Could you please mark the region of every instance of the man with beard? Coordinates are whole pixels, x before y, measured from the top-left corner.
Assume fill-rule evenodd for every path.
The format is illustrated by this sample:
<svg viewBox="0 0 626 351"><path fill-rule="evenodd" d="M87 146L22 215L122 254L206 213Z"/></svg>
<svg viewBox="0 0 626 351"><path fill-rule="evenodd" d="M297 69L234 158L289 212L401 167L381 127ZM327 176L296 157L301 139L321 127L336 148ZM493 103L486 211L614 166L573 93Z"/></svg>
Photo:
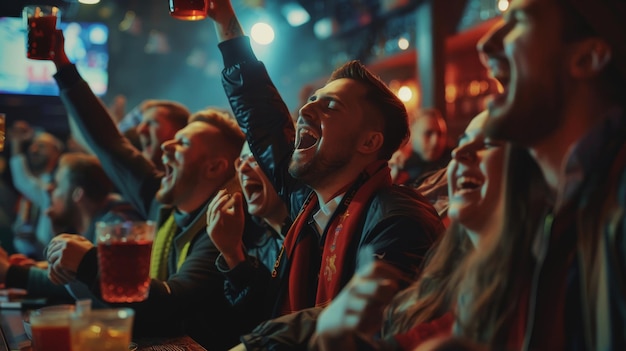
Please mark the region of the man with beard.
<svg viewBox="0 0 626 351"><path fill-rule="evenodd" d="M146 159L150 160L161 170L163 170L161 145L164 141L172 139L177 131L186 126L190 113L184 106L176 102L164 100L146 100L141 105L139 111L141 115L141 121L135 129L137 135L141 146L141 152Z"/></svg>
<svg viewBox="0 0 626 351"><path fill-rule="evenodd" d="M486 279L478 279L473 291L493 294L489 301L482 295L474 296L475 302L488 301L489 308L467 308L476 312L468 317L467 330L481 324L481 329L464 333L488 342L495 348L550 350L565 349L626 350L626 300L624 295L626 260L626 141L625 93L626 87L626 2L619 0L582 1L572 0L513 0L502 22L482 40L479 49L492 75L502 83L504 89L488 103L490 119L487 125L488 135L494 139L507 140L526 148L540 169L539 180L549 191L538 194L540 202L531 202L541 183L530 189L525 211L532 214L539 203L545 210L527 223L538 222L537 226L526 229L521 237L535 238L528 250L533 269L528 276L508 275L501 288L485 290ZM499 249L516 234L506 230L493 247ZM492 263L502 252L486 252L484 262ZM510 272L523 263L516 260L506 269ZM479 270L479 274L494 278L492 272ZM498 301L506 302L504 310L490 306L501 306ZM511 312L509 306L513 301L519 306ZM490 326L483 326L485 321L497 321ZM522 230L522 223L512 223Z"/></svg>
<svg viewBox="0 0 626 351"><path fill-rule="evenodd" d="M234 250L229 247L228 229L211 236L217 247L230 256L224 258L232 272L227 273L239 289L231 292L233 301L255 311L258 320L289 313L313 306L324 306L331 301L359 267L357 256L366 247L371 247L374 257L384 260L399 268L409 279L414 277L424 255L443 228L436 212L423 198L411 189L392 186L387 160L408 136L407 112L403 104L380 79L376 78L358 62L351 62L336 71L326 85L317 91L301 109L295 130L288 110L268 76L263 64L256 59L228 0L210 1L209 16L214 19L226 68L223 72L223 85L241 128L245 131L253 155L287 205L294 220L271 272L261 265L252 266L241 246Z"/></svg>
<svg viewBox="0 0 626 351"><path fill-rule="evenodd" d="M112 193L113 186L96 157L78 153L68 153L61 156L57 170L49 189L51 206L46 210L46 214L50 219L55 232L74 233L81 235L91 242L96 243L95 223L99 221L130 221L143 219L132 206L118 195Z"/></svg>
<svg viewBox="0 0 626 351"><path fill-rule="evenodd" d="M95 222L100 221L129 221L142 219L133 207L116 195L111 193L112 185L96 157L75 153L68 153L61 156L54 178L50 185L50 193L51 205L46 211L46 215L50 218L53 228L58 232L63 231L80 235L95 243ZM48 278L48 270L17 264L12 264L12 258L7 256L5 251L0 251L0 283L10 288L24 288L32 296L49 298L53 302L70 302L74 300L64 287L53 284Z"/></svg>
<svg viewBox="0 0 626 351"><path fill-rule="evenodd" d="M47 245L54 234L51 227L50 222L43 212L51 204L47 188L63 148L61 141L50 133L44 132L35 132L33 128L24 121L16 121L10 132L12 155L10 161L10 169L14 185L23 197L19 202L18 217L14 225L14 244L16 251L38 260L43 258L43 248ZM24 147L26 143L30 143L25 153Z"/></svg>
<svg viewBox="0 0 626 351"><path fill-rule="evenodd" d="M187 334L208 349L223 350L232 345L240 332L237 315L224 297L223 289L224 279L214 266L219 252L205 233L207 204L221 188L236 191L238 187L233 163L238 156L245 138L233 118L224 112L213 109L201 111L190 117L190 123L161 145L165 175L147 160L121 135L104 107L64 54L62 32L58 31L55 62L57 69L56 80L60 87L61 98L70 113L70 124L74 135L80 135L97 155L109 177L124 197L136 207L141 214L157 223L157 231L153 245L150 271L151 279L149 297L144 302L119 305L134 308L135 313L134 336L174 336ZM76 274L76 278L91 287L94 293L99 293L97 250L90 242L72 236L62 235L55 238L48 247L48 260L51 267L50 276L54 282L67 283L67 277Z"/></svg>
<svg viewBox="0 0 626 351"><path fill-rule="evenodd" d="M161 143L173 138L176 132L186 126L190 115L189 110L181 104L173 101L149 99L144 101L125 116L122 123L118 123L118 127L123 134L139 149L144 157L152 162L159 170L163 171ZM76 142L83 147L88 147L86 141L77 136Z"/></svg>

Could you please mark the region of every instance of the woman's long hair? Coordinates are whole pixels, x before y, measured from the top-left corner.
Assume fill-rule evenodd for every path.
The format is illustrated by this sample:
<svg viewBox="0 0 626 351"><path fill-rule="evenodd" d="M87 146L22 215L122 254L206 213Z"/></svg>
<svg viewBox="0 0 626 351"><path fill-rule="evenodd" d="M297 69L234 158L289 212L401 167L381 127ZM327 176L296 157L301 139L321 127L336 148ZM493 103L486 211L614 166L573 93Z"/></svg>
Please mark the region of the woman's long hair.
<svg viewBox="0 0 626 351"><path fill-rule="evenodd" d="M459 317L457 325L460 335L475 341L486 344L495 349L506 348L508 338L514 325L512 321L518 311L517 303L532 274L534 263L532 255L532 246L545 206L545 195L548 190L538 166L525 149L513 147L509 153L505 176L505 210L503 230L481 242L481 251L469 257L464 269L459 287Z"/></svg>
<svg viewBox="0 0 626 351"><path fill-rule="evenodd" d="M456 285L452 276L466 256L474 250L473 246L466 231L456 220L450 226L444 235L440 236L439 240L430 251L420 277L416 282L396 296L388 309L388 321L382 334L391 335L406 332L415 325L433 320L450 311L456 299Z"/></svg>

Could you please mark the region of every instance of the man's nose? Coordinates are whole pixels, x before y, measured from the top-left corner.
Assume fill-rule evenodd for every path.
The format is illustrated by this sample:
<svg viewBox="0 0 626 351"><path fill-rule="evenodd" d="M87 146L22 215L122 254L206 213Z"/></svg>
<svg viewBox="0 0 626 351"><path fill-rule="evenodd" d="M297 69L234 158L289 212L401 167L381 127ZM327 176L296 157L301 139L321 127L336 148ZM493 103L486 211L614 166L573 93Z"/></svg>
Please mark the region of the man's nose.
<svg viewBox="0 0 626 351"><path fill-rule="evenodd" d="M505 27L505 21L500 21L492 27L477 43L477 48L481 60L483 65L487 66L487 61L489 57L502 50L502 41L504 33Z"/></svg>
<svg viewBox="0 0 626 351"><path fill-rule="evenodd" d="M458 147L453 150L451 154L452 158L458 161L459 162L467 163L471 162L476 159L476 156L474 152L468 148L464 147Z"/></svg>

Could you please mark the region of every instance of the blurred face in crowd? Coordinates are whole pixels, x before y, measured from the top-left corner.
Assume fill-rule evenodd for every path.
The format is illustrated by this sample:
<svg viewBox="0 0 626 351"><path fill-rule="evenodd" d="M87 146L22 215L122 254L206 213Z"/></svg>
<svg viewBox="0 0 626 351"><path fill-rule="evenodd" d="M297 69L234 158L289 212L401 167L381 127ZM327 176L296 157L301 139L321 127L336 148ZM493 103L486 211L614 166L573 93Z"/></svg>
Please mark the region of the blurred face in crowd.
<svg viewBox="0 0 626 351"><path fill-rule="evenodd" d="M366 108L364 101L366 89L363 85L352 79L342 78L330 82L322 88L318 90L300 110L296 125L296 133L295 148L289 169L292 176L301 179L309 185L315 187L319 182L328 181L333 174L347 166L354 155L360 138L367 130L364 113Z"/></svg>
<svg viewBox="0 0 626 351"><path fill-rule="evenodd" d="M495 95L488 105L490 120L487 126L487 133L494 138L515 142L525 146L529 146L549 135L557 128L562 118L566 89L568 85L567 62L568 44L563 41L564 17L556 0L513 0L508 11L504 15L504 21L486 35L480 42L478 48L487 67L491 73L502 85L501 92Z"/></svg>
<svg viewBox="0 0 626 351"><path fill-rule="evenodd" d="M159 106L155 106L144 111L142 117L142 122L138 125L136 129L142 149L142 153L144 157L150 160L156 165L160 165L162 152L161 147L162 143L173 138L178 129L167 116L169 112L165 107Z"/></svg>
<svg viewBox="0 0 626 351"><path fill-rule="evenodd" d="M50 207L46 210L46 214L50 219L55 233L59 233L66 230L73 229L78 214L77 205L73 200L73 193L76 188L70 183L70 171L67 166L63 165L57 169L54 178L54 182L49 185L49 190L51 203Z"/></svg>
<svg viewBox="0 0 626 351"><path fill-rule="evenodd" d="M48 133L40 133L35 137L28 150L28 156L31 170L36 173L46 171L50 171L55 165L61 153L59 142L55 137Z"/></svg>
<svg viewBox="0 0 626 351"><path fill-rule="evenodd" d="M502 186L505 158L505 148L503 142L496 142L486 137L484 133L484 127L488 119L487 113L483 112L471 121L461 138L457 147L452 151L452 159L448 167L448 180L449 202L448 216L465 227L470 229L479 228L486 222L491 220L504 205Z"/></svg>
<svg viewBox="0 0 626 351"><path fill-rule="evenodd" d="M442 156L445 149L447 136L445 122L430 114L423 114L414 121L411 126L411 141L413 149L424 161L430 162L438 160Z"/></svg>
<svg viewBox="0 0 626 351"><path fill-rule="evenodd" d="M178 131L174 138L163 143L161 148L163 152L162 161L165 168L165 175L162 179L161 186L156 195L158 201L165 205L181 206L198 196L198 186L203 184L210 175L210 169L215 161L220 160L220 144L222 140L220 132L216 127L204 122L192 122L184 128Z"/></svg>
<svg viewBox="0 0 626 351"><path fill-rule="evenodd" d="M273 213L281 209L284 205L271 183L259 166L251 152L247 143L245 143L242 149L239 159L235 161L235 165L242 192L246 201L248 209L248 213L254 216L262 218L271 217Z"/></svg>

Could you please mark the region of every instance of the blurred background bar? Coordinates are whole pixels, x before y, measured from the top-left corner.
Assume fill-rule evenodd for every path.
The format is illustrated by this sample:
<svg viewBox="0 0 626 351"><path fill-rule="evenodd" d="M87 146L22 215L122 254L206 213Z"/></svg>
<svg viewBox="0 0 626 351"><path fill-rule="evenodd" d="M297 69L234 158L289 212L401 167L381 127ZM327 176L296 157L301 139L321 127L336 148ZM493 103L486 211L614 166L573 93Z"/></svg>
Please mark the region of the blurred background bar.
<svg viewBox="0 0 626 351"><path fill-rule="evenodd" d="M289 107L294 113L315 88L321 86L333 69L349 59L360 59L382 77L405 102L410 114L422 107L435 107L442 111L448 123L450 144L454 144L469 119L484 107L486 96L498 88L488 78L478 58L475 47L477 41L509 5L507 0L232 0L246 32L252 36L255 52L265 64ZM63 23L68 49L82 74L107 105L111 105L117 96L125 95L127 112L146 98L172 99L185 104L193 111L209 106L228 106L220 81L221 62L211 21L182 21L170 17L167 1L138 0L37 0L39 4L60 6L63 11ZM51 63L25 59L24 34L20 17L22 8L33 0L0 1L0 113L5 113L9 127L14 119L24 119L65 139L68 133L67 120L52 78L54 68Z"/></svg>

